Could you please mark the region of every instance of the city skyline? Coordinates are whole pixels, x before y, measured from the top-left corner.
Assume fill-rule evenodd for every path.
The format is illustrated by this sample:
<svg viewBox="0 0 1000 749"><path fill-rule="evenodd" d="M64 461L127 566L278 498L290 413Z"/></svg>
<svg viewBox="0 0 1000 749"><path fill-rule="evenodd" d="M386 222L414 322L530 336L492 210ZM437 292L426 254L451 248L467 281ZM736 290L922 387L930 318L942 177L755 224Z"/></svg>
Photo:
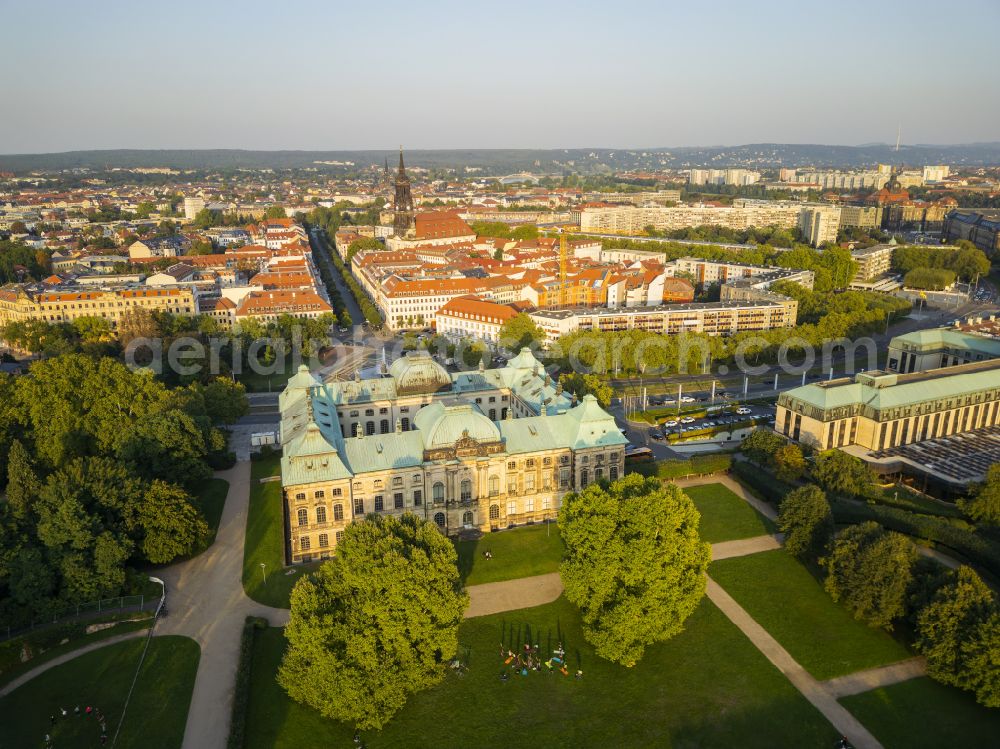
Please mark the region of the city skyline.
<svg viewBox="0 0 1000 749"><path fill-rule="evenodd" d="M0 124L0 152L12 154L123 148L295 150L347 150L393 148L405 131L408 148L649 148L751 143L818 143L836 145L892 143L901 126L903 143L956 144L999 141L1000 84L981 61L1000 10L995 3L970 0L953 5L952 16L966 19L960 47L943 34L937 5L909 3L905 17L892 8L851 3L805 10L784 1L749 7L730 3L711 15L697 9L637 2L618 7L613 15L595 6L509 4L488 11L447 2L417 9L390 2L375 9L326 7L313 2L292 2L279 17L264 5L172 5L170 13L113 2L95 11L60 2L13 4L5 10L9 28L44 29L44 33L14 34L0 56L8 70L20 70L0 84L9 111Z"/></svg>

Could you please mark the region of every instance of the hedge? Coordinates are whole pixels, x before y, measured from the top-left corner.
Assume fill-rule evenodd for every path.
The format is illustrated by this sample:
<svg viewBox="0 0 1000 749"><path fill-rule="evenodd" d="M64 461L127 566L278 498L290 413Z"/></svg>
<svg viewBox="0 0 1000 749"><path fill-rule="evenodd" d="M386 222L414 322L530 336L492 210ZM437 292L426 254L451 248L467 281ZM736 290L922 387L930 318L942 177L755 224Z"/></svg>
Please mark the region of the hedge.
<svg viewBox="0 0 1000 749"><path fill-rule="evenodd" d="M915 512L888 505L834 497L829 497L830 503L836 523L841 525L858 523L872 520L888 528L912 537L932 542L952 549L970 561L982 566L995 575L1000 576L1000 541L985 536L958 519ZM779 480L765 470L746 462L737 462L733 467L733 471L737 476L777 508L781 501L794 487Z"/></svg>
<svg viewBox="0 0 1000 749"><path fill-rule="evenodd" d="M740 480L747 484L777 509L784 497L795 488L791 485L781 481L756 464L746 461L736 461L733 466L732 471Z"/></svg>
<svg viewBox="0 0 1000 749"><path fill-rule="evenodd" d="M674 479L694 475L710 474L729 470L732 464L732 455L727 453L697 454L689 458L681 460L665 460L652 463L638 463L628 467L626 472L636 472L647 476L665 479Z"/></svg>
<svg viewBox="0 0 1000 749"><path fill-rule="evenodd" d="M995 575L1000 576L1000 542L982 535L961 521L942 517L912 512L891 506L839 499L834 498L831 503L836 523L856 523L873 520L890 529L953 549L971 562L981 565Z"/></svg>
<svg viewBox="0 0 1000 749"><path fill-rule="evenodd" d="M241 635L239 655L235 684L229 736L227 742L228 749L243 749L245 742L246 716L249 697L254 642L257 630L267 628L268 622L264 618L247 616Z"/></svg>

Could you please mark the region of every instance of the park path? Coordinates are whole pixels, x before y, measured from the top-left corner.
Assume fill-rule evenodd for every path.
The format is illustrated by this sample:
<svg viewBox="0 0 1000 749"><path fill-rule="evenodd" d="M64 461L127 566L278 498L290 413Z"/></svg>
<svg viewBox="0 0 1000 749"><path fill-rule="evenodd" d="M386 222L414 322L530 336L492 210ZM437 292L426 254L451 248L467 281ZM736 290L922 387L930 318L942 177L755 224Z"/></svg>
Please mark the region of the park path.
<svg viewBox="0 0 1000 749"><path fill-rule="evenodd" d="M245 595L242 583L244 544L250 488L250 462L240 461L232 469L215 474L229 482L229 488L215 544L195 558L166 568L159 575L166 582L168 615L157 624L157 634L172 634L188 636L200 644L201 655L184 736L183 749L224 749L227 743L242 629L246 616L262 616L273 626L284 626L288 620L288 610L269 607L255 602Z"/></svg>
<svg viewBox="0 0 1000 749"><path fill-rule="evenodd" d="M712 557L713 561L748 555L781 548L781 534L774 535L763 535L744 539L740 539L717 543L712 545Z"/></svg>
<svg viewBox="0 0 1000 749"><path fill-rule="evenodd" d="M19 687L50 669L74 659L89 652L135 638L145 637L149 630L145 628L131 632L102 639L65 653L49 660L22 674L0 688L0 697L5 696Z"/></svg>
<svg viewBox="0 0 1000 749"><path fill-rule="evenodd" d="M554 601L562 594L563 586L558 572L504 581L466 587L471 602L465 613L465 619L513 610L535 607Z"/></svg>
<svg viewBox="0 0 1000 749"><path fill-rule="evenodd" d="M816 707L842 735L846 736L856 749L882 749L881 744L859 721L837 702L836 696L823 684L807 673L774 638L745 611L725 590L709 577L707 581L707 594L710 600L728 617L772 664L780 670L808 701Z"/></svg>
<svg viewBox="0 0 1000 749"><path fill-rule="evenodd" d="M878 688L926 675L926 662L921 656L909 659L885 666L857 672L823 682L823 687L837 698L858 694Z"/></svg>

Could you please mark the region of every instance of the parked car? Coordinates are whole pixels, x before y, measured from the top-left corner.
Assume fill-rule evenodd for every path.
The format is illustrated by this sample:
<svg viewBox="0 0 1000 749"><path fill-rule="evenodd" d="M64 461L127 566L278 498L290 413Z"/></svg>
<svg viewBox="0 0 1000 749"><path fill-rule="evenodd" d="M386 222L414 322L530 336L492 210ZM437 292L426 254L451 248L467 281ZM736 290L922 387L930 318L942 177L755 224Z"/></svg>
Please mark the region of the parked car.
<svg viewBox="0 0 1000 749"><path fill-rule="evenodd" d="M692 417L685 417L681 419L680 418L680 423L683 424L690 424L694 423L695 419Z"/></svg>
<svg viewBox="0 0 1000 749"><path fill-rule="evenodd" d="M751 409L747 407L741 407L736 410L736 414L743 415L748 415L752 413Z"/></svg>
<svg viewBox="0 0 1000 749"><path fill-rule="evenodd" d="M674 427L678 426L678 421L674 420L671 420L664 423L664 427Z"/></svg>
<svg viewBox="0 0 1000 749"><path fill-rule="evenodd" d="M664 436L658 432L655 432L650 434L651 439L652 439L656 441L662 441L664 440Z"/></svg>
<svg viewBox="0 0 1000 749"><path fill-rule="evenodd" d="M681 399L680 399L682 403L692 403L696 400L693 397L689 396L682 396Z"/></svg>

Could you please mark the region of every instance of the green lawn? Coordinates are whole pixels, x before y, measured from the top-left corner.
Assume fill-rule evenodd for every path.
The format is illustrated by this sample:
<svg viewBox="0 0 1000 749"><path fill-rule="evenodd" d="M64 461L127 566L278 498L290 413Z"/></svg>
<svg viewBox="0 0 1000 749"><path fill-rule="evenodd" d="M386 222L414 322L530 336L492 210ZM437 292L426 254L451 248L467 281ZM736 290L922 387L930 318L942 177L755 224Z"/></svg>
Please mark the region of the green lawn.
<svg viewBox="0 0 1000 749"><path fill-rule="evenodd" d="M125 634L132 631L149 628L152 624L152 612L146 612L149 618L135 621L122 621L109 628L77 637L72 636L68 637L66 642L51 647L36 655L27 661L19 662L4 670L0 677L0 686L7 684L27 672L51 660L69 652L101 640Z"/></svg>
<svg viewBox="0 0 1000 749"><path fill-rule="evenodd" d="M563 546L558 527L554 522L547 526L543 524L523 527L486 534L478 541L455 541L460 574L465 585L474 585L543 574L557 571L563 552ZM487 560L482 554L488 549L492 554L492 559Z"/></svg>
<svg viewBox="0 0 1000 749"><path fill-rule="evenodd" d="M316 568L318 563L285 568L285 533L280 480L260 483L259 478L280 475L280 456L275 456L251 463L251 483L244 554L243 577L244 590L249 597L260 603L288 609L290 592L296 581L306 572ZM267 565L262 571L261 563ZM263 580L266 572L266 586Z"/></svg>
<svg viewBox="0 0 1000 749"><path fill-rule="evenodd" d="M198 548L195 553L200 553L210 547L214 542L218 531L225 502L229 487L229 482L224 479L212 477L203 484L195 498L209 526L210 532L209 536Z"/></svg>
<svg viewBox="0 0 1000 749"><path fill-rule="evenodd" d="M717 582L815 678L822 680L902 660L910 656L906 648L883 630L872 628L857 620L844 608L833 601L806 568L781 549L713 562L708 573Z"/></svg>
<svg viewBox="0 0 1000 749"><path fill-rule="evenodd" d="M701 514L700 531L702 538L710 543L749 538L774 533L774 524L755 510L752 506L722 484L706 484L683 489L685 493L691 498Z"/></svg>
<svg viewBox="0 0 1000 749"><path fill-rule="evenodd" d="M685 631L671 641L649 648L644 659L630 670L597 658L582 637L577 610L563 598L542 607L466 620L460 631L460 653L470 669L462 678L450 673L441 685L415 696L381 733L365 732L363 738L368 747L425 748L559 747L831 747L837 735L833 728L706 598L689 620ZM305 746L350 746L353 729L290 701L274 680L285 644L280 628L260 632L255 646L247 725L247 749L299 749ZM537 672L502 683L497 677L503 667L498 651L501 640L514 648L529 637L547 651L563 642L571 669L583 669L583 679Z"/></svg>
<svg viewBox="0 0 1000 749"><path fill-rule="evenodd" d="M245 385L247 392L279 392L283 390L288 380L295 372L292 366L292 359L291 355L286 355L284 365L272 374L259 374L250 370L244 364L244 371L235 377Z"/></svg>
<svg viewBox="0 0 1000 749"><path fill-rule="evenodd" d="M992 748L1000 745L1000 710L986 708L978 704L970 693L938 683L927 677L922 677L841 699L841 703L870 730L886 749L937 749L941 747L960 747L964 749Z"/></svg>
<svg viewBox="0 0 1000 749"><path fill-rule="evenodd" d="M0 700L0 747L43 747L45 734L51 734L54 748L65 749L99 747L100 727L95 717L73 717L73 709L79 704L82 713L87 705L99 708L106 717L110 746L145 643L145 638L138 638L93 651L43 673ZM153 637L129 705L117 744L118 749L175 749L181 746L200 654L199 646L191 639L175 636ZM61 707L69 710L71 716L50 725L50 716L58 713Z"/></svg>

